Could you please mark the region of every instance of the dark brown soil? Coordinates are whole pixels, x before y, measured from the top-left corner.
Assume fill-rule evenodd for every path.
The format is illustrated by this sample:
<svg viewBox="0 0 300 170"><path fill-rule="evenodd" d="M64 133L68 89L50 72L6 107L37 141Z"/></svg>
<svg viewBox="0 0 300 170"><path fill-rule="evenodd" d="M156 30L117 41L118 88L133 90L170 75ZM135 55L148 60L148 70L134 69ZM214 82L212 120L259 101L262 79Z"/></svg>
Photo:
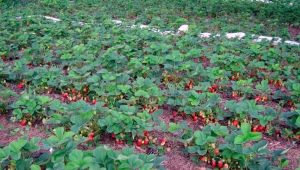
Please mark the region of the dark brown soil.
<svg viewBox="0 0 300 170"><path fill-rule="evenodd" d="M23 135L27 135L29 138L36 137L44 138L48 135L46 135L46 130L42 127L31 127L27 129L26 127L22 127L18 122L11 122L7 119L6 115L0 115L0 126L1 124L4 128L0 130L0 146L5 146L9 144L11 142L17 139ZM19 129L17 132L16 129Z"/></svg>

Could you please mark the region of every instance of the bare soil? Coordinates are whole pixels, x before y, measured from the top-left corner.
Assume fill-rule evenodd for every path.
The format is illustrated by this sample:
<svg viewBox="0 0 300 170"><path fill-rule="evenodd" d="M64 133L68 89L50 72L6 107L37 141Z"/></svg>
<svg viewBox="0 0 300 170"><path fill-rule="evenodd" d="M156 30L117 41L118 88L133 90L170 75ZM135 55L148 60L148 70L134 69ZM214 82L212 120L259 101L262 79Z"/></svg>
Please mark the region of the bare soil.
<svg viewBox="0 0 300 170"><path fill-rule="evenodd" d="M45 128L42 126L37 126L31 127L27 129L26 127L22 127L18 122L13 122L9 121L6 115L0 115L0 126L1 124L4 128L0 130L0 146L5 146L9 144L11 142L15 140L24 135L26 135L30 138L37 137L43 138L47 137ZM15 130L18 129L18 131Z"/></svg>

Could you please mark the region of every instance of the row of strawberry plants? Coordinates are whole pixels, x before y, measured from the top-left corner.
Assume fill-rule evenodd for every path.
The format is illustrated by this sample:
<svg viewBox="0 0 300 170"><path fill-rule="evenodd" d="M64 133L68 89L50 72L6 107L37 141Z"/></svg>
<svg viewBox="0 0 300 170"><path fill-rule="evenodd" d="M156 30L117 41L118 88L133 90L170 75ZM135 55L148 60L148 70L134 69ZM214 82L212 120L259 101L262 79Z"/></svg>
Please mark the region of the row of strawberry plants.
<svg viewBox="0 0 300 170"><path fill-rule="evenodd" d="M79 137L72 132L65 131L63 127L53 129L53 135L41 141L39 138L28 139L26 136L12 142L7 146L0 148L0 165L1 169L29 169L33 170L46 169L68 169L72 170L77 169L130 169L141 169L145 170L156 169L160 169L160 163L162 159L153 155L138 154L134 153L134 150L130 148L125 148L120 151L116 151L104 145L101 145L91 150L79 150L80 145L85 144L85 139Z"/></svg>
<svg viewBox="0 0 300 170"><path fill-rule="evenodd" d="M271 151L267 149L268 142L262 139L262 132L252 132L250 123L244 122L241 125L240 129L233 126L223 126L219 124L209 124L205 126L200 130L195 131L189 128L182 127L178 124L172 125L177 127L170 132L181 131L181 139L177 139L185 145L185 152L189 154L190 158L197 163L203 163L207 164L213 168L226 169L281 169L288 165L288 161L285 157L285 155L288 150L275 150Z"/></svg>

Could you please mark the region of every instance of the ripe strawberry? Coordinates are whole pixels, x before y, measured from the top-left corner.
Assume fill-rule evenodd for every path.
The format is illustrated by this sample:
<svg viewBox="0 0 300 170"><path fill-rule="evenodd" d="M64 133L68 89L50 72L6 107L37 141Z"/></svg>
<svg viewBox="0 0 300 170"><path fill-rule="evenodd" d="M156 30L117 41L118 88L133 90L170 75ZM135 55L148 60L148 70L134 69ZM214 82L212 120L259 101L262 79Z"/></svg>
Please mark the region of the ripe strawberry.
<svg viewBox="0 0 300 170"><path fill-rule="evenodd" d="M234 98L235 99L239 97L238 94L238 92L233 91L232 94L232 98Z"/></svg>
<svg viewBox="0 0 300 170"><path fill-rule="evenodd" d="M218 87L218 85L217 84L213 84L210 88L209 86L209 90L208 88L209 92L214 93L217 91Z"/></svg>
<svg viewBox="0 0 300 170"><path fill-rule="evenodd" d="M92 102L93 106L94 105L97 103L96 99L93 99Z"/></svg>
<svg viewBox="0 0 300 170"><path fill-rule="evenodd" d="M207 157L205 156L200 156L199 159L200 161L207 162Z"/></svg>
<svg viewBox="0 0 300 170"><path fill-rule="evenodd" d="M264 132L265 131L265 127L261 125L260 124L257 128L257 131L260 132Z"/></svg>
<svg viewBox="0 0 300 170"><path fill-rule="evenodd" d="M62 95L65 99L66 98L68 97L68 93L62 93Z"/></svg>
<svg viewBox="0 0 300 170"><path fill-rule="evenodd" d="M123 144L124 142L122 140L116 139L116 143L119 145Z"/></svg>
<svg viewBox="0 0 300 170"><path fill-rule="evenodd" d="M19 83L17 86L18 89L23 89L24 88L24 84L23 83Z"/></svg>
<svg viewBox="0 0 300 170"><path fill-rule="evenodd" d="M197 117L195 114L192 116L193 121L196 122L198 118Z"/></svg>
<svg viewBox="0 0 300 170"><path fill-rule="evenodd" d="M217 166L217 162L213 159L212 158L211 164L212 168L215 168Z"/></svg>
<svg viewBox="0 0 300 170"><path fill-rule="evenodd" d="M172 111L172 114L174 117L177 116L178 112L177 114L177 111Z"/></svg>
<svg viewBox="0 0 300 170"><path fill-rule="evenodd" d="M226 162L223 167L225 169L229 169L229 166Z"/></svg>
<svg viewBox="0 0 300 170"><path fill-rule="evenodd" d="M186 82L185 89L187 90L191 90L193 87L193 81L190 80L187 84Z"/></svg>
<svg viewBox="0 0 300 170"><path fill-rule="evenodd" d="M136 143L136 145L140 147L140 145L141 147L143 143L142 139L138 139Z"/></svg>
<svg viewBox="0 0 300 170"><path fill-rule="evenodd" d="M261 96L257 96L255 99L255 102L257 102L261 101Z"/></svg>
<svg viewBox="0 0 300 170"><path fill-rule="evenodd" d="M88 136L88 141L93 141L94 139L94 133L92 131Z"/></svg>
<svg viewBox="0 0 300 170"><path fill-rule="evenodd" d="M73 88L71 91L74 96L76 93L76 89Z"/></svg>
<svg viewBox="0 0 300 170"><path fill-rule="evenodd" d="M233 126L238 127L239 123L239 121L238 120L234 120L232 123Z"/></svg>
<svg viewBox="0 0 300 170"><path fill-rule="evenodd" d="M218 85L217 84L213 84L212 87L212 88L217 89L218 89Z"/></svg>
<svg viewBox="0 0 300 170"><path fill-rule="evenodd" d="M257 132L258 130L258 126L256 125L252 128L252 132Z"/></svg>
<svg viewBox="0 0 300 170"><path fill-rule="evenodd" d="M145 131L143 132L144 136L148 137L149 136L149 132L147 131Z"/></svg>
<svg viewBox="0 0 300 170"><path fill-rule="evenodd" d="M22 119L24 120L21 120L20 125L23 127L27 125L27 123L26 119Z"/></svg>
<svg viewBox="0 0 300 170"><path fill-rule="evenodd" d="M160 140L160 145L163 146L166 144L166 140L167 139L163 138L161 139Z"/></svg>
<svg viewBox="0 0 300 170"><path fill-rule="evenodd" d="M116 137L114 133L112 133L111 136L114 140Z"/></svg>
<svg viewBox="0 0 300 170"><path fill-rule="evenodd" d="M220 160L218 162L218 167L219 169L223 168L223 162L224 161Z"/></svg>
<svg viewBox="0 0 300 170"><path fill-rule="evenodd" d="M144 145L148 145L149 144L149 140L150 139L146 138L144 140Z"/></svg>
<svg viewBox="0 0 300 170"><path fill-rule="evenodd" d="M214 149L214 153L217 157L220 153L220 152L218 148L216 148Z"/></svg>
<svg viewBox="0 0 300 170"><path fill-rule="evenodd" d="M283 86L283 82L281 80L277 80L274 84L275 87L278 88L282 87Z"/></svg>

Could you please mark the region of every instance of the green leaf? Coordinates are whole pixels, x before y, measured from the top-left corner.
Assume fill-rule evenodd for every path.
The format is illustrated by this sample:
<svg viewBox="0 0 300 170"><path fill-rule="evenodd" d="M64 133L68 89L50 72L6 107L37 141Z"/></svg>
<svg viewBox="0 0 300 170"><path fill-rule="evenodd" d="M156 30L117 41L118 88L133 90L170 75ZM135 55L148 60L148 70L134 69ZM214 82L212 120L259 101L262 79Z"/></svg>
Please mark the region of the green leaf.
<svg viewBox="0 0 300 170"><path fill-rule="evenodd" d="M37 96L38 100L39 100L41 105L43 105L49 102L50 100L51 102L51 98L47 96Z"/></svg>
<svg viewBox="0 0 300 170"><path fill-rule="evenodd" d="M187 149L189 153L193 153L192 154L197 152L199 148L199 146L189 146Z"/></svg>
<svg viewBox="0 0 300 170"><path fill-rule="evenodd" d="M105 161L106 155L106 150L105 149L101 147L96 147L98 148L94 149L93 154L95 158L98 163L103 163Z"/></svg>
<svg viewBox="0 0 300 170"><path fill-rule="evenodd" d="M247 133L251 132L251 125L248 123L242 123L241 126L241 130L243 134L247 134Z"/></svg>
<svg viewBox="0 0 300 170"><path fill-rule="evenodd" d="M9 145L10 150L13 152L19 152L21 148L25 146L27 142L27 141L23 139L19 139L19 140L11 142Z"/></svg>
<svg viewBox="0 0 300 170"><path fill-rule="evenodd" d="M146 98L149 98L151 96L145 91L143 90L139 90L135 92L135 96L139 97L142 96Z"/></svg>
<svg viewBox="0 0 300 170"><path fill-rule="evenodd" d="M201 131L197 131L194 133L195 139L195 143L198 145L202 145L206 144L207 140L207 139L206 135L202 132Z"/></svg>
<svg viewBox="0 0 300 170"><path fill-rule="evenodd" d="M262 134L259 132L252 132L246 135L248 141L257 141L261 139L262 138Z"/></svg>
<svg viewBox="0 0 300 170"><path fill-rule="evenodd" d="M170 122L169 125L168 131L172 133L175 133L180 127L180 125L172 122Z"/></svg>
<svg viewBox="0 0 300 170"><path fill-rule="evenodd" d="M75 162L78 161L82 160L83 158L83 152L79 150L76 149L74 150L69 154L69 158L70 160Z"/></svg>
<svg viewBox="0 0 300 170"><path fill-rule="evenodd" d="M300 116L298 116L296 120L295 125L298 127L300 127Z"/></svg>
<svg viewBox="0 0 300 170"><path fill-rule="evenodd" d="M221 136L226 136L229 132L226 126L220 126L218 123L217 125L213 125L212 128L212 130L216 135Z"/></svg>
<svg viewBox="0 0 300 170"><path fill-rule="evenodd" d="M41 170L40 166L38 165L33 164L30 166L31 170Z"/></svg>
<svg viewBox="0 0 300 170"><path fill-rule="evenodd" d="M245 142L246 141L245 136L241 135L237 135L239 136L236 136L234 140L234 144L241 144Z"/></svg>
<svg viewBox="0 0 300 170"><path fill-rule="evenodd" d="M262 138L262 134L258 132L252 132L242 135L240 135L236 136L234 140L234 144L241 144L245 143L249 141L257 141L261 139Z"/></svg>

